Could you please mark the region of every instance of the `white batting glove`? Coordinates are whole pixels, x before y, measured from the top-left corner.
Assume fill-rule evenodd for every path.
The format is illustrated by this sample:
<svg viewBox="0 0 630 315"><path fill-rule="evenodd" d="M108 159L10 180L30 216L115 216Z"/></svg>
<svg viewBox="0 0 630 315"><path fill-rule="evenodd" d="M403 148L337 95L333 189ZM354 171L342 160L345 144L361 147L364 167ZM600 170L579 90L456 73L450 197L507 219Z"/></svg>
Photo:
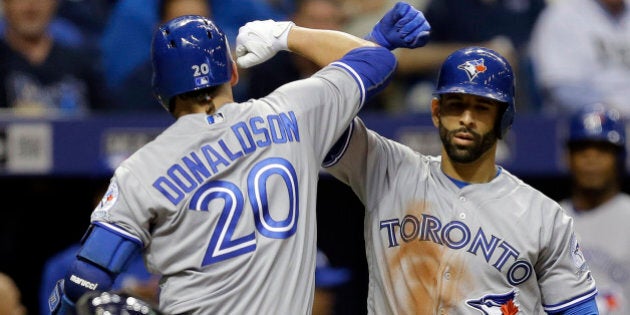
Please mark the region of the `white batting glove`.
<svg viewBox="0 0 630 315"><path fill-rule="evenodd" d="M289 31L295 24L289 21L276 22L272 20L259 20L246 23L244 26L240 27L236 40L236 48L235 52L237 57L236 61L239 66L243 68L248 68L261 63L273 57L278 51L285 50L289 50L287 41Z"/></svg>

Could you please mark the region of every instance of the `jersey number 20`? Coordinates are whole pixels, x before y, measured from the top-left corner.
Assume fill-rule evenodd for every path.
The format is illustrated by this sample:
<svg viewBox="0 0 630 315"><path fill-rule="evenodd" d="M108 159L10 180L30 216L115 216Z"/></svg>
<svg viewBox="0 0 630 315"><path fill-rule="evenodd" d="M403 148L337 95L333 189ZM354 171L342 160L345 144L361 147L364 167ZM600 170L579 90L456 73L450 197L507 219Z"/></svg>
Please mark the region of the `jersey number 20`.
<svg viewBox="0 0 630 315"><path fill-rule="evenodd" d="M248 198L244 197L243 193L238 186L230 182L220 180L207 182L196 190L190 202L190 210L199 211L209 211L210 202L217 199L223 199L224 205L215 229L212 234L202 265L205 266L256 250L255 231L245 236L234 238L233 234L239 222L244 208L245 200L249 202L253 212L256 230L262 235L269 238L284 239L293 235L296 231L299 214L298 185L296 172L291 163L285 159L279 158L269 158L264 160L257 162L248 174L247 187ZM285 184L289 203L275 206L287 206L287 216L281 220L275 220L270 213L269 197L267 189L267 183L272 176L279 176ZM278 193L282 190L274 189L274 193Z"/></svg>

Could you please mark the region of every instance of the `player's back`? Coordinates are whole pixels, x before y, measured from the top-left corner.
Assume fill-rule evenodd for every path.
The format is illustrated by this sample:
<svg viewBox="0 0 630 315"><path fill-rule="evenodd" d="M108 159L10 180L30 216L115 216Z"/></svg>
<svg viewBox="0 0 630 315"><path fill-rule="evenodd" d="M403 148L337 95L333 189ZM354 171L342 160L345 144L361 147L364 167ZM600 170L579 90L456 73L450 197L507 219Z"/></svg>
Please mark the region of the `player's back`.
<svg viewBox="0 0 630 315"><path fill-rule="evenodd" d="M168 313L301 314L309 313L313 298L316 243L316 194L320 165L326 153L360 107L360 91L353 77L339 67L327 67L313 78L286 84L263 99L222 105L213 115L193 114L183 116L154 140L136 152L117 169L103 203L94 211L91 219L109 225L110 229L122 228L124 233L146 245L145 258L151 271L164 275L159 306Z"/></svg>
<svg viewBox="0 0 630 315"><path fill-rule="evenodd" d="M312 292L315 248L311 245L316 237L315 198L306 198L316 195L319 166L309 135L304 135L296 112L280 110L261 101L250 103L226 105L215 115L196 114L184 116L162 134L122 164L115 176L119 188L118 197L124 199L128 212L109 210L111 220L134 231L148 247L146 258L151 268L167 277L162 289L161 307L166 311L176 313L197 307L213 313L246 313L254 308L261 314L282 310L294 314L308 313L308 309L294 309L312 303L293 303L312 299ZM286 283L307 283L298 290L284 291ZM174 305L183 295L187 305ZM125 195L132 190L134 195ZM212 305L203 305L210 300Z"/></svg>

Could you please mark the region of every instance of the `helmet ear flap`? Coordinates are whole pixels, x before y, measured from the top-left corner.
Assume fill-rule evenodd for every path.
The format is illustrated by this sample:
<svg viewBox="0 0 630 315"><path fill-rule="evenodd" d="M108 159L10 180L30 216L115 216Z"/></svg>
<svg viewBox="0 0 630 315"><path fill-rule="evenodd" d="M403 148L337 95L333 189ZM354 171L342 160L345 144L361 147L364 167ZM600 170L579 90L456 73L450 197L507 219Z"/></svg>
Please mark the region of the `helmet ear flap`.
<svg viewBox="0 0 630 315"><path fill-rule="evenodd" d="M458 93L475 95L489 98L508 105L503 111L497 124L498 138L502 139L512 126L515 114L515 77L511 66L507 60L498 53L490 49L482 47L467 47L454 52L446 58L438 74L437 85L434 94L439 95L449 93Z"/></svg>

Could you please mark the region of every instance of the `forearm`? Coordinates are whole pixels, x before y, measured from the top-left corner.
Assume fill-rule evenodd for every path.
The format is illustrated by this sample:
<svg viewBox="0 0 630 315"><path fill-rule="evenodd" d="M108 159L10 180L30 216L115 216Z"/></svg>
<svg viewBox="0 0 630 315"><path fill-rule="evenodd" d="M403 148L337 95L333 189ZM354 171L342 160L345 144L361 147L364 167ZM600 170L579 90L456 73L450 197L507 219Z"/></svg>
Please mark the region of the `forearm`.
<svg viewBox="0 0 630 315"><path fill-rule="evenodd" d="M339 59L348 52L358 47L371 46L378 46L374 43L340 31L315 29L293 26L288 35L288 47L292 52L301 55L315 63L319 66L323 67L334 61Z"/></svg>
<svg viewBox="0 0 630 315"><path fill-rule="evenodd" d="M74 314L72 310L75 304L84 293L93 290L107 291L111 288L117 275L126 269L132 256L141 250L141 244L139 240L133 239L114 230L107 229L102 226L94 224L90 228L73 263L69 267L68 272L63 280L57 283L49 299L49 306L52 314L59 315Z"/></svg>

